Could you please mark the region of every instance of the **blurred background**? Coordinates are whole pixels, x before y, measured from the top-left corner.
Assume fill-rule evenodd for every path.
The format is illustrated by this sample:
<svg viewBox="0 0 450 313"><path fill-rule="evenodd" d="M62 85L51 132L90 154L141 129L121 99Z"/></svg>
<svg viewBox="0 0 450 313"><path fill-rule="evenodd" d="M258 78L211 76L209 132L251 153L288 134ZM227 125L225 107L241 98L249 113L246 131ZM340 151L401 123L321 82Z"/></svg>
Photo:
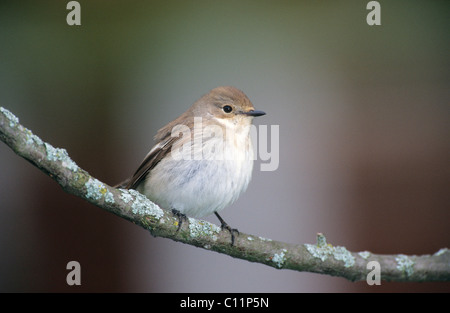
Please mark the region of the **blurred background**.
<svg viewBox="0 0 450 313"><path fill-rule="evenodd" d="M380 254L431 254L450 245L450 124L449 1L381 1L381 27L366 24L367 1L189 1L81 1L81 26L68 26L66 1L0 1L0 104L18 116L23 125L54 146L65 148L78 165L111 186L132 174L152 145L155 131L185 111L198 98L218 85L233 85L243 90L257 108L268 113L254 122L259 125L280 125L279 168L270 172L260 172L261 159L256 161L253 179L246 194L220 214L232 226L247 233L292 243L314 243L317 231L326 234L329 244L345 246L352 251L368 250ZM340 278L271 268L152 236L148 232L63 191L53 180L0 143L0 292L386 292L395 291L450 292L450 283L384 283L380 286L369 286L364 282L352 283ZM81 264L81 286L73 287L66 285L66 264L73 259ZM218 224L214 216L206 219Z"/></svg>

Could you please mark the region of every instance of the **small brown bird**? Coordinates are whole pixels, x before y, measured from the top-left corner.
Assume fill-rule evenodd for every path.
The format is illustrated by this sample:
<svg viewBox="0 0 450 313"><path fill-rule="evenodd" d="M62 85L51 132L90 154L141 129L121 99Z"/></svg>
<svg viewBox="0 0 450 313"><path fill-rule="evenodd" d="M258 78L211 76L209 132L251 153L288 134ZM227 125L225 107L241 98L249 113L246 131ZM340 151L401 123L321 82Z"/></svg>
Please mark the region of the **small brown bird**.
<svg viewBox="0 0 450 313"><path fill-rule="evenodd" d="M228 86L214 88L194 103L188 110L176 119L160 129L154 138L157 143L146 156L132 177L119 185L125 188L136 189L163 208L170 209L180 217L180 227L183 218L187 216L198 218L215 213L221 223L221 227L230 231L234 244L234 234L239 232L229 227L217 212L234 202L247 187L251 178L253 166L254 154L250 136L250 127L254 117L264 115L265 112L255 110L250 100L241 90Z"/></svg>

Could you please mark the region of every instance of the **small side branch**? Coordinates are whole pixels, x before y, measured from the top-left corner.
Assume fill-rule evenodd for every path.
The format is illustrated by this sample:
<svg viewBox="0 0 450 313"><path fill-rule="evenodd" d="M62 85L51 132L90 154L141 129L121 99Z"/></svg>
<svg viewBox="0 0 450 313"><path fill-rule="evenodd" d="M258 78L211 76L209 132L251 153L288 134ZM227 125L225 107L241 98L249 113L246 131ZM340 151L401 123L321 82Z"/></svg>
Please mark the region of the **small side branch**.
<svg viewBox="0 0 450 313"><path fill-rule="evenodd" d="M78 166L69 156L65 149L56 148L42 140L20 124L18 118L5 108L0 107L0 140L7 144L15 153L30 162L53 179L67 192L82 198L91 203L148 230L152 235L167 238L187 244L253 262L260 263L279 269L287 269L325 274L342 277L352 281L365 280L372 269L368 264L372 261L378 262L382 281L450 281L450 249L444 248L431 255L409 256L401 254L393 255L381 255L368 252L350 252L345 247L329 245L322 234L317 234L317 242L313 244L293 244L272 240L249 234L241 233L235 239L234 245L230 245L231 240L229 230L222 231L220 227L206 221L190 218L178 228L178 218L171 212L163 209L135 190L116 189L100 181Z"/></svg>

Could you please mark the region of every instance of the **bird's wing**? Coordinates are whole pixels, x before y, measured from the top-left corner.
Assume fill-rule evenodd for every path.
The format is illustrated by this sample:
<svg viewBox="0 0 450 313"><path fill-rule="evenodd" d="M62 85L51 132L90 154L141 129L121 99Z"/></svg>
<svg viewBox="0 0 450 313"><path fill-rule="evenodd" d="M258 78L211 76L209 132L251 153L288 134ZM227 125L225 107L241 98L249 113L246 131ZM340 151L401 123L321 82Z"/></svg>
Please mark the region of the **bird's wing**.
<svg viewBox="0 0 450 313"><path fill-rule="evenodd" d="M157 144L153 147L143 160L141 164L133 175L133 176L118 184L114 187L119 187L127 189L135 189L146 177L149 172L170 152L173 145L181 137L168 137L164 141Z"/></svg>
<svg viewBox="0 0 450 313"><path fill-rule="evenodd" d="M179 137L169 137L167 140L154 146L147 155L142 162L128 183L125 188L128 189L135 189L139 184L143 180L144 180L148 173L170 152L173 145L175 141L179 140Z"/></svg>

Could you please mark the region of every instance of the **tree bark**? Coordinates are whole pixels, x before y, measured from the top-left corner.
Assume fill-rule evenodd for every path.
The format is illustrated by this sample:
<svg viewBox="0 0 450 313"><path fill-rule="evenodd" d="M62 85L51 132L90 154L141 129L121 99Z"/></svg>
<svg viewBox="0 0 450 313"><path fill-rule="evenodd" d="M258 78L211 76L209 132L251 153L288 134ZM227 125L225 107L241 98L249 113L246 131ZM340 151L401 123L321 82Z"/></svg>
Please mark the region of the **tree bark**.
<svg viewBox="0 0 450 313"><path fill-rule="evenodd" d="M324 235L318 233L316 244L294 244L277 241L243 233L238 234L232 246L230 232L221 230L219 226L205 221L189 218L178 227L179 219L170 211L164 210L137 191L113 188L93 177L86 171L80 168L69 156L65 149L56 148L42 140L20 124L18 118L5 108L0 107L0 139L4 142L18 155L30 162L56 181L65 191L84 199L94 205L145 228L154 236L163 237L252 262L261 263L275 268L318 273L342 277L352 281L369 280L379 274L384 281L450 281L450 249L443 248L431 255L382 255L369 252L350 252L344 247L328 244Z"/></svg>

